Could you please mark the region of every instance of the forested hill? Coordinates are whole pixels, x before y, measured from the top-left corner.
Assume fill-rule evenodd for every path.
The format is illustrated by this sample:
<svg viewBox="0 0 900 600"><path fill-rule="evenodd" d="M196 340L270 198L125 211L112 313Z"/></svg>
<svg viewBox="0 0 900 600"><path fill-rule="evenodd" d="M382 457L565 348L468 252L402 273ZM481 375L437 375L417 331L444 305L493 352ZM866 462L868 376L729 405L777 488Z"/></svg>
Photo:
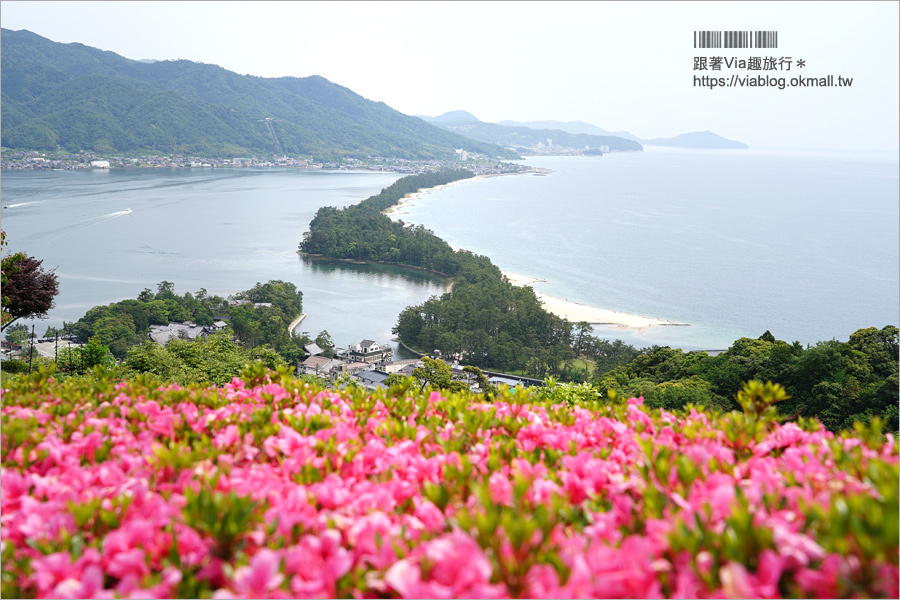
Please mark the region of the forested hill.
<svg viewBox="0 0 900 600"><path fill-rule="evenodd" d="M318 76L270 78L236 74L217 66L182 60L147 63L76 43L60 44L25 30L2 30L2 145L7 148L56 150L58 146L70 151L88 150L103 153L155 152L218 156L242 156L254 153L283 153L321 158L374 155L409 159L452 158L457 148L494 157L515 158L511 151L437 128L418 118L402 114L383 103L370 101L350 90Z"/></svg>

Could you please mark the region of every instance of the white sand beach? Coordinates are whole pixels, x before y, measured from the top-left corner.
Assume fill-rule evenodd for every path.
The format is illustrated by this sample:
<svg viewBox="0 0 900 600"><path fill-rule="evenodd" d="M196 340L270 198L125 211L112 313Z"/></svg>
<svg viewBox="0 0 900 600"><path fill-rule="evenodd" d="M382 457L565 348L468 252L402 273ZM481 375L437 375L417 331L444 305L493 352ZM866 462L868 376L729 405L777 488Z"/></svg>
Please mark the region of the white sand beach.
<svg viewBox="0 0 900 600"><path fill-rule="evenodd" d="M547 311L574 323L583 321L596 325L614 325L621 328L641 330L660 325L686 325L684 324L594 307L548 295L535 290L535 294ZM545 280L508 272L502 272L513 285L522 286L528 286Z"/></svg>
<svg viewBox="0 0 900 600"><path fill-rule="evenodd" d="M478 175L470 178L458 180L431 188L426 188L420 189L416 192L408 194L399 200L398 203L387 208L381 213L387 216L393 221L399 221L402 214L408 214L403 209L407 206L414 205L413 201L433 191L438 190L464 182L486 177L489 175Z"/></svg>
<svg viewBox="0 0 900 600"><path fill-rule="evenodd" d="M382 211L382 213L394 221L400 220L400 215L407 214L403 209L407 206L415 205L413 201L418 199L422 196L443 188L474 180L487 178L521 174L522 173L493 173L489 174L476 175L469 178L457 180L430 188L422 188L413 193L408 194L399 200L397 204L393 205Z"/></svg>

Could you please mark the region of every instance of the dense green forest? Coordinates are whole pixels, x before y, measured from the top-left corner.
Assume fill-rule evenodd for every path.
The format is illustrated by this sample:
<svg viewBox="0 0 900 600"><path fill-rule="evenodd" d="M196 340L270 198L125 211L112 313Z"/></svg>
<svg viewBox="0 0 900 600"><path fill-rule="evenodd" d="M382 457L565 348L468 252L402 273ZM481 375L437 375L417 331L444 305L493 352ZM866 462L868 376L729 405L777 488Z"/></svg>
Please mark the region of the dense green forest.
<svg viewBox="0 0 900 600"><path fill-rule="evenodd" d="M377 194L357 204L342 209L323 207L318 210L299 246L301 253L324 255L334 258L383 261L432 270L453 277L469 257L467 252L456 252L445 242L423 227L408 227L385 216L382 211L395 204L406 195L419 189L433 187L474 176L471 171L459 169L403 177Z"/></svg>
<svg viewBox="0 0 900 600"><path fill-rule="evenodd" d="M624 396L643 396L649 405L667 408L678 408L690 403L719 406L727 410L739 409L734 399L744 382L752 379L777 382L784 386L792 397L779 405L779 412L788 417L818 417L831 432L850 427L855 420L867 422L877 415L884 420L888 431L898 431L898 363L898 327L890 325L880 329L873 327L856 331L847 342L823 341L805 348L798 341L791 344L777 339L767 331L758 339L740 338L723 354L711 356L704 352L684 352L666 347L655 347L643 350L629 363L606 371L598 370L595 382L602 393L612 390Z"/></svg>
<svg viewBox="0 0 900 600"><path fill-rule="evenodd" d="M304 78L266 78L239 75L217 66L182 60L145 63L83 45L57 43L30 32L2 29L2 145L11 149L89 151L101 153L174 153L207 156L246 156L252 153L306 155L323 160L345 157L365 158L370 155L410 159L453 159L457 148L494 157L515 158L515 154L501 147L454 134L370 100L316 75Z"/></svg>
<svg viewBox="0 0 900 600"><path fill-rule="evenodd" d="M292 283L274 280L264 284L258 283L251 289L234 295L231 300L246 301L235 305L220 296L210 296L204 288L194 294L187 292L180 296L174 293L174 284L166 281L159 282L156 294L146 287L137 298L125 300L106 306L95 306L76 322L65 325L61 333L74 335L83 342L90 340L107 347L116 358L124 358L130 349L147 341L150 326L189 321L206 326L211 325L215 318L225 318L235 338L246 348L270 346L287 362L295 362L303 355L302 344L310 341L301 337L293 338L288 334L287 327L302 311L302 294ZM256 306L264 303L272 306Z"/></svg>

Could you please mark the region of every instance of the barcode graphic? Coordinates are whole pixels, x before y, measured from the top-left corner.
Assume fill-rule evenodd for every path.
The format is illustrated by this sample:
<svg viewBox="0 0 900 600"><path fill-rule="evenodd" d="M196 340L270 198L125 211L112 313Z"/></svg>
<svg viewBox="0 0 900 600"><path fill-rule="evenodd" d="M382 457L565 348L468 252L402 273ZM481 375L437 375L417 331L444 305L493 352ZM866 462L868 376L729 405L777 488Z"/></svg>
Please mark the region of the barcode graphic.
<svg viewBox="0 0 900 600"><path fill-rule="evenodd" d="M694 31L694 48L778 48L778 31Z"/></svg>

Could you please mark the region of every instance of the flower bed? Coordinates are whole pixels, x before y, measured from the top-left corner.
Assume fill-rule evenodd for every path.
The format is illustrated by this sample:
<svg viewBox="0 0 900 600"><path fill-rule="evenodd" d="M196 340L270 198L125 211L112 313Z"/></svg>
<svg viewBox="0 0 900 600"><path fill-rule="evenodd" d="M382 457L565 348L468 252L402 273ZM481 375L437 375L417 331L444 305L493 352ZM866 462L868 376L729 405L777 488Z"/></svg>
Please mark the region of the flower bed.
<svg viewBox="0 0 900 600"><path fill-rule="evenodd" d="M217 389L163 387L142 378L118 384L104 380L59 384L45 377L4 382L2 401L2 595L52 597L551 597L803 597L898 596L898 445L870 429L835 437L813 421L777 425L768 406L777 394L770 385L747 388L745 413L670 412L644 409L638 399L551 405L520 391L487 402L475 396L408 393L396 398L380 393L318 391L281 374L255 374Z"/></svg>

